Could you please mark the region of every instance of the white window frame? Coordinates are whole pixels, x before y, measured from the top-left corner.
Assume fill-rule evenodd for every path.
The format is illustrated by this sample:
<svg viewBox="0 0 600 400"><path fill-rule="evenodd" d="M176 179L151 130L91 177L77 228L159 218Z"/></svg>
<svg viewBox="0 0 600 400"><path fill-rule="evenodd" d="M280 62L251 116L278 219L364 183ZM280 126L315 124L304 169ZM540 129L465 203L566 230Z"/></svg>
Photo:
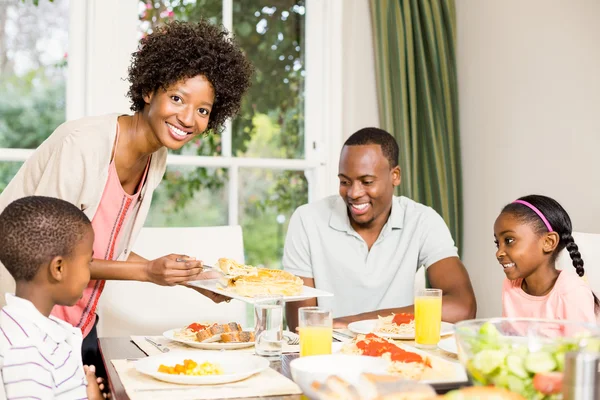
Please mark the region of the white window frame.
<svg viewBox="0 0 600 400"><path fill-rule="evenodd" d="M213 157L201 156L168 155L167 166L222 167L228 169L228 225L239 225L238 206L239 202L238 177L240 168L259 168L283 170L304 171L309 185L309 203L337 192L337 166L343 141L342 124L342 66L342 17L343 0L306 0L306 24L305 143L305 159L244 158L232 157L231 142L231 127L228 123L222 135L222 155ZM113 112L127 112L129 104L125 96L128 86L122 79L126 74L131 52L135 50L137 38L138 16L138 0L70 0L68 79L67 77L67 120ZM34 150L0 148L0 161L25 161ZM232 0L223 0L223 24L230 32L232 27Z"/></svg>

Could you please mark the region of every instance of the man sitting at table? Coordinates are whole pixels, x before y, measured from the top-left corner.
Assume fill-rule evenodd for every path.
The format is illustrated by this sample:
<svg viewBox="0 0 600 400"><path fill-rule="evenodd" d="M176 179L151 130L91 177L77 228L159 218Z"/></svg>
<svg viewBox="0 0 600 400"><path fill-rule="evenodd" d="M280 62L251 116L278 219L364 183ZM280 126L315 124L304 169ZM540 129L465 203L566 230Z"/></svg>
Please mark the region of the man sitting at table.
<svg viewBox="0 0 600 400"><path fill-rule="evenodd" d="M283 261L284 269L302 278L305 285L333 293L335 297L322 297L318 299L318 305L333 310L334 327L344 327L351 322L366 319L377 319L378 315L386 316L392 313L413 312L414 284L417 269L424 265L431 288L443 289L442 320L452 322L474 318L476 313L476 302L468 274L459 257L451 235L443 219L431 208L404 197L394 196L394 188L400 184L401 174L398 164L399 150L395 137L383 130L374 128L363 128L349 137L342 148L339 165L339 194L299 207L291 218L285 243ZM297 327L299 306L317 306L317 298L304 301L286 303L286 315L291 330Z"/></svg>

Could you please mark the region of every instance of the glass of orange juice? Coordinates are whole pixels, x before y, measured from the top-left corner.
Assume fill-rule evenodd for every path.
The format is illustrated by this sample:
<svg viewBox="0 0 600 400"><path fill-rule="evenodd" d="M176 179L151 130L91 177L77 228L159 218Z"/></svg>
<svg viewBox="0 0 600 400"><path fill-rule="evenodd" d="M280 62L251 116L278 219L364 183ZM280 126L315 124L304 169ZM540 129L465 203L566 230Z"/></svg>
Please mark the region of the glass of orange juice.
<svg viewBox="0 0 600 400"><path fill-rule="evenodd" d="M299 324L300 346L300 356L306 356L327 354L331 354L332 350L332 315L330 311L320 307L301 307L299 310Z"/></svg>
<svg viewBox="0 0 600 400"><path fill-rule="evenodd" d="M442 304L442 289L420 289L415 292L414 308L415 310L415 342L418 347L429 348L435 348L440 340Z"/></svg>

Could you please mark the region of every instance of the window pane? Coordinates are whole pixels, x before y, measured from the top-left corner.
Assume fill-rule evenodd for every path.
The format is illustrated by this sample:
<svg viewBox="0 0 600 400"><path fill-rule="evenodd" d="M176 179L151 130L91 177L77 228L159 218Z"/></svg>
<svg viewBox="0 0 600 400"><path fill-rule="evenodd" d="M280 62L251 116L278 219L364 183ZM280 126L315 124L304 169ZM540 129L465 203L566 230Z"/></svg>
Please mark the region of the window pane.
<svg viewBox="0 0 600 400"><path fill-rule="evenodd" d="M8 184L16 174L23 163L21 162L6 162L2 161L0 164L0 193L2 193Z"/></svg>
<svg viewBox="0 0 600 400"><path fill-rule="evenodd" d="M29 1L9 0L1 2L0 11L0 94L0 147L21 148L35 148L61 123L65 121L65 86L67 69L69 0L41 1L37 7Z"/></svg>
<svg viewBox="0 0 600 400"><path fill-rule="evenodd" d="M240 116L232 121L232 149L234 155L246 157L285 158L304 158L304 55L305 9L304 0L233 0L233 30L236 38L256 68L253 84L243 102Z"/></svg>
<svg viewBox="0 0 600 400"><path fill-rule="evenodd" d="M202 17L208 19L213 23L222 23L222 0L139 0L139 7L140 31L142 35L150 33L157 25L171 20L188 21L192 21L197 20Z"/></svg>
<svg viewBox="0 0 600 400"><path fill-rule="evenodd" d="M220 168L216 169L198 168L186 166L168 166L163 180L154 193L149 215L145 225L159 227L174 227L215 226L228 225L228 200L226 180L226 170Z"/></svg>
<svg viewBox="0 0 600 400"><path fill-rule="evenodd" d="M283 251L283 246L289 220L293 212L298 206L307 203L308 185L303 171L285 171L261 169L241 169L239 173L239 218L243 231L245 255L246 262L252 265L273 268L280 268Z"/></svg>

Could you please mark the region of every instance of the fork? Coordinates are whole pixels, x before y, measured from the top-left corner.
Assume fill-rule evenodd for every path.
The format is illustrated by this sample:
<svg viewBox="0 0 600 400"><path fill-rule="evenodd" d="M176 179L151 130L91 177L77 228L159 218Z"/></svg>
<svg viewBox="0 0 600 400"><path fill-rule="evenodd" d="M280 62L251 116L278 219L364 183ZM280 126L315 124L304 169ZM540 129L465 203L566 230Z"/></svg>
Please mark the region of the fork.
<svg viewBox="0 0 600 400"><path fill-rule="evenodd" d="M225 275L225 274L221 269L214 266L208 265L203 263L202 265L203 271L212 271L222 274L220 275ZM178 258L177 257L176 262L185 262L190 260L182 258Z"/></svg>
<svg viewBox="0 0 600 400"><path fill-rule="evenodd" d="M171 350L167 347L157 342L156 342L148 337L144 337L144 339L155 347L160 351L164 353L165 353Z"/></svg>
<svg viewBox="0 0 600 400"><path fill-rule="evenodd" d="M299 335L296 334L291 332L284 332L283 335L285 338L289 346L290 345L298 345L300 340L299 339Z"/></svg>

